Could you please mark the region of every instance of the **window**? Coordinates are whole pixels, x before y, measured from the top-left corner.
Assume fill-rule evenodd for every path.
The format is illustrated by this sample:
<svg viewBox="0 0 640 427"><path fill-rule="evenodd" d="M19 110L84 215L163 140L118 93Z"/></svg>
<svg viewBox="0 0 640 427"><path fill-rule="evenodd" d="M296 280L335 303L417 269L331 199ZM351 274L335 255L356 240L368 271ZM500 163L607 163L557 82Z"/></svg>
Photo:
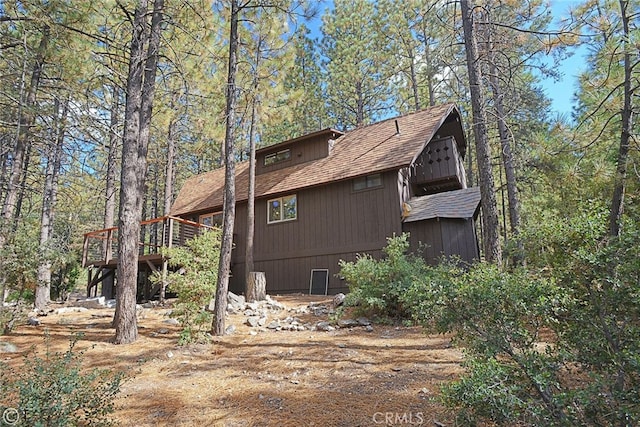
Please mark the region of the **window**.
<svg viewBox="0 0 640 427"><path fill-rule="evenodd" d="M200 215L199 219L199 223L200 223L207 226L222 226L222 212L217 212L219 213L212 213Z"/></svg>
<svg viewBox="0 0 640 427"><path fill-rule="evenodd" d="M377 187L382 187L382 175L378 173L379 174L374 174L363 177L355 178L353 181L353 190L356 191Z"/></svg>
<svg viewBox="0 0 640 427"><path fill-rule="evenodd" d="M272 153L265 155L264 161L264 165L267 166L284 161L290 159L291 155L290 149L286 149L276 152L277 153Z"/></svg>
<svg viewBox="0 0 640 427"><path fill-rule="evenodd" d="M269 200L267 204L268 211L267 214L267 222L270 223L280 222L294 220L297 218L297 202L296 195L292 195Z"/></svg>

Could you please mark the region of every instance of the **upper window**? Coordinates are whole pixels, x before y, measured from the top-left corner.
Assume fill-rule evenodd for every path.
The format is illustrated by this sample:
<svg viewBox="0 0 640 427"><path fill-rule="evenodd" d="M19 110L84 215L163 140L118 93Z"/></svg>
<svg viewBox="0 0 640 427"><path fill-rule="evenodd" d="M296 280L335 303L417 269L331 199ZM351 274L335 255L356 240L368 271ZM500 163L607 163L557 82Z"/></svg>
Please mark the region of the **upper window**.
<svg viewBox="0 0 640 427"><path fill-rule="evenodd" d="M267 166L287 160L289 160L291 156L291 152L290 149L287 149L265 155L264 161L264 165Z"/></svg>
<svg viewBox="0 0 640 427"><path fill-rule="evenodd" d="M355 191L382 186L382 175L378 173L379 174L374 174L362 177L356 178L353 181L353 190Z"/></svg>
<svg viewBox="0 0 640 427"><path fill-rule="evenodd" d="M219 213L212 213L201 215L200 215L199 219L199 223L209 227L216 226L222 226L222 212L217 212Z"/></svg>
<svg viewBox="0 0 640 427"><path fill-rule="evenodd" d="M297 218L297 203L296 194L269 200L267 204L268 208L267 218L267 222L271 223L294 220Z"/></svg>

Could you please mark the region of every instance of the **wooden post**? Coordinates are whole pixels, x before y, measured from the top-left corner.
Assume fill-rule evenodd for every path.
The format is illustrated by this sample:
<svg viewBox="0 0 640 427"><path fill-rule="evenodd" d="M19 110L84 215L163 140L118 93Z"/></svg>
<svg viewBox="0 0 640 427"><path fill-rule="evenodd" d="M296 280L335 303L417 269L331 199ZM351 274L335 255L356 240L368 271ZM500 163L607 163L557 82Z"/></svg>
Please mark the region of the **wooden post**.
<svg viewBox="0 0 640 427"><path fill-rule="evenodd" d="M105 264L108 264L109 262L112 258L112 243L111 243L113 235L113 229L109 229L107 232L105 250Z"/></svg>
<svg viewBox="0 0 640 427"><path fill-rule="evenodd" d="M246 301L249 302L261 301L266 299L266 277L264 272L250 272L249 274L247 290Z"/></svg>
<svg viewBox="0 0 640 427"><path fill-rule="evenodd" d="M83 269L87 267L88 260L89 240L89 236L85 234L84 238L83 247L82 265Z"/></svg>

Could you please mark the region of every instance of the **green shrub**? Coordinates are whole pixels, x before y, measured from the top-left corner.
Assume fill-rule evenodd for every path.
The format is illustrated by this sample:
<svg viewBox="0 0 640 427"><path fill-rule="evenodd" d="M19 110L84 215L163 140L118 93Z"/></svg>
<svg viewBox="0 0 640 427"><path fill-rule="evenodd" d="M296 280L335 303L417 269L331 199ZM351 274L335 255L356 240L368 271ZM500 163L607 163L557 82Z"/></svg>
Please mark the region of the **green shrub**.
<svg viewBox="0 0 640 427"><path fill-rule="evenodd" d="M26 321L27 317L27 310L25 306L19 301L17 304L0 307L0 333L5 335L11 333L16 325Z"/></svg>
<svg viewBox="0 0 640 427"><path fill-rule="evenodd" d="M355 262L340 261L340 276L344 277L349 287L349 292L345 301L345 305L354 306L359 314L384 318L406 319L410 317L402 297L409 287L423 276L427 268L423 259L406 253L409 247L408 234L388 238L387 246L382 250L386 256L379 261L367 254L359 255Z"/></svg>
<svg viewBox="0 0 640 427"><path fill-rule="evenodd" d="M113 400L119 392L124 373L96 369L86 372L81 369L84 353L73 351L79 335L72 338L68 351L61 353L51 353L48 338L46 337L46 352L43 358L32 352L26 355L22 366L18 370L0 362L0 407L16 409L16 423L11 425L28 426L72 426L83 425L104 426L115 425L108 417L115 411Z"/></svg>
<svg viewBox="0 0 640 427"><path fill-rule="evenodd" d="M177 300L171 314L178 319L182 326L179 343L182 345L194 342L203 342L208 340L208 332L212 321L211 316L205 309L215 292L217 280L217 272L220 254L220 232L219 228L215 228L200 234L186 243L185 247L177 247L169 249L166 254L169 258L169 265L179 270L168 274L167 279L169 289L177 294ZM155 275L152 280L157 281L161 280L160 275Z"/></svg>
<svg viewBox="0 0 640 427"><path fill-rule="evenodd" d="M552 420L563 420L563 396L558 389L562 367L558 355L551 351L552 345L539 342L542 331L553 331L554 320L561 311L566 297L562 290L546 279L535 277L523 270L506 272L493 265L480 262L465 271L450 265L434 267L423 283L416 283L406 294L406 301L413 301L412 311L417 321L431 331L454 334L454 341L464 347L467 374L443 389L443 398L448 405L457 409L465 424L490 421L502 425L527 424L552 425Z"/></svg>

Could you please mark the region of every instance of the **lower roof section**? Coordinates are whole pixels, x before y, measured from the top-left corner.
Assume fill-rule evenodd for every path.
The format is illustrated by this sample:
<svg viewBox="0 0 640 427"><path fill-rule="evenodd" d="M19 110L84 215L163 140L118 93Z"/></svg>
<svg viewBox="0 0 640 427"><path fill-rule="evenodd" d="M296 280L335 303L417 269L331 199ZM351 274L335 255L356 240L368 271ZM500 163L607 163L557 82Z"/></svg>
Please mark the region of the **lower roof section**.
<svg viewBox="0 0 640 427"><path fill-rule="evenodd" d="M481 199L479 186L468 188L412 198L408 202L410 209L403 222L411 222L439 218L448 218L469 219L477 215Z"/></svg>

